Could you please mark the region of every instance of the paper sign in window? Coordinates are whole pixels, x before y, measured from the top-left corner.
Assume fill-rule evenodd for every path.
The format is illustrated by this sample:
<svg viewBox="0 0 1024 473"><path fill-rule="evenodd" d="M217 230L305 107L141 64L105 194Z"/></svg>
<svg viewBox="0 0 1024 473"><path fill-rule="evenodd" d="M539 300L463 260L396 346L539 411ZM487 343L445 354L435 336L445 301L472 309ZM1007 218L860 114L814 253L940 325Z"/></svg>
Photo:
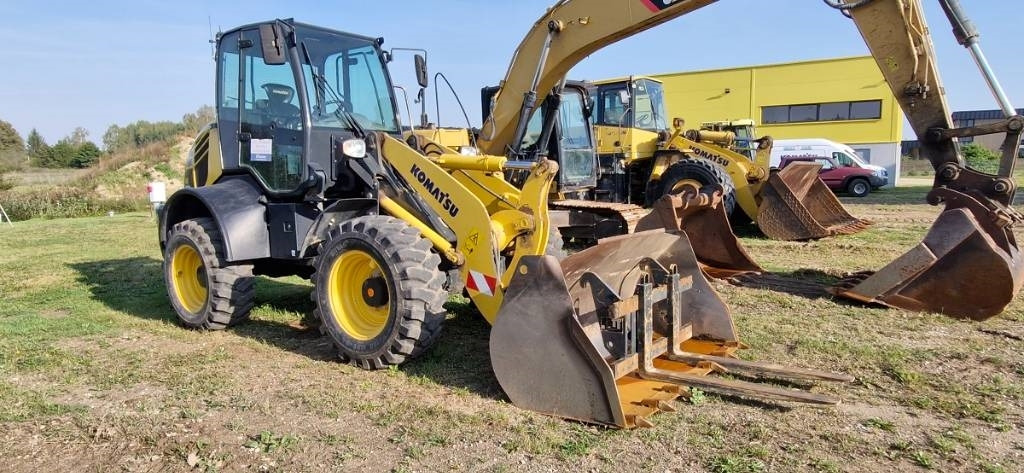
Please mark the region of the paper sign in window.
<svg viewBox="0 0 1024 473"><path fill-rule="evenodd" d="M272 153L273 139L252 139L250 142L250 161L255 162L268 162L272 161Z"/></svg>

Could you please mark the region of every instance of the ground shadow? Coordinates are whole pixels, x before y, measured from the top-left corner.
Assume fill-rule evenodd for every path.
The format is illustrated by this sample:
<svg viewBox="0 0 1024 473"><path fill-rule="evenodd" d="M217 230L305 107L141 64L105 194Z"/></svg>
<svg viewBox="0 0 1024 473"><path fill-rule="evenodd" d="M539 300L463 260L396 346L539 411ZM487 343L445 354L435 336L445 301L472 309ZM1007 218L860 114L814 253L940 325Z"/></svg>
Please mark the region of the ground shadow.
<svg viewBox="0 0 1024 473"><path fill-rule="evenodd" d="M403 365L399 369L411 375L422 376L439 384L470 391L489 398L500 398L504 396L491 370L488 348L489 327L470 302L449 302L446 307L452 315L447 320L441 336L424 355ZM309 285L292 283L260 276L256 282L255 306L253 318L228 330L234 333L317 360L338 360L337 352L329 339L320 333L318 320L314 317ZM112 309L144 319L174 323L178 322L167 298L161 261L153 258L135 257L121 259L73 263L69 265L77 274L77 280L86 285L93 298ZM288 312L300 314L297 319Z"/></svg>

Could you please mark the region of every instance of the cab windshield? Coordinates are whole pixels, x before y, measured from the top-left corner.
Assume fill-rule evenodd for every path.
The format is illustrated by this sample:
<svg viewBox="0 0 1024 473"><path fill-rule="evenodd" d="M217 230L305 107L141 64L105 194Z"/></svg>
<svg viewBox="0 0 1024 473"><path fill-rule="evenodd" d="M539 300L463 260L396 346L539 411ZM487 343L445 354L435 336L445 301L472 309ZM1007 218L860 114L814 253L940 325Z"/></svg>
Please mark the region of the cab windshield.
<svg viewBox="0 0 1024 473"><path fill-rule="evenodd" d="M735 139L737 152L745 155L753 162L756 158L756 150L757 146L752 126L745 125L743 126L738 126L734 128Z"/></svg>
<svg viewBox="0 0 1024 473"><path fill-rule="evenodd" d="M637 128L654 131L658 131L667 129L664 95L662 84L646 79L635 80L633 87L634 125Z"/></svg>
<svg viewBox="0 0 1024 473"><path fill-rule="evenodd" d="M399 128L391 93L392 89L376 46L373 41L362 38L296 26L297 37L301 38L300 55L313 126L340 128L348 128L345 117L346 111L363 129L397 133Z"/></svg>

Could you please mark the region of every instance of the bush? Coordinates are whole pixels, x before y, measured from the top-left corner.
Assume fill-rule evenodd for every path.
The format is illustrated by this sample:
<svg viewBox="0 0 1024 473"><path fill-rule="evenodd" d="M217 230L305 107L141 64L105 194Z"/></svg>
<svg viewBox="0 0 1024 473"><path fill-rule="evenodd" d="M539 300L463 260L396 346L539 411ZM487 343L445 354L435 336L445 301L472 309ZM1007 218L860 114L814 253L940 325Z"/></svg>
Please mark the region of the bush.
<svg viewBox="0 0 1024 473"><path fill-rule="evenodd" d="M0 203L12 220L27 220L33 218L54 218L77 217L101 215L111 210L119 212L142 210L146 209L148 204L145 199L102 199L85 190L77 188L63 186L44 190L22 192L4 191L0 193Z"/></svg>
<svg viewBox="0 0 1024 473"><path fill-rule="evenodd" d="M995 173L998 171L1000 155L982 146L975 143L968 143L960 147L961 153L969 168L988 173Z"/></svg>

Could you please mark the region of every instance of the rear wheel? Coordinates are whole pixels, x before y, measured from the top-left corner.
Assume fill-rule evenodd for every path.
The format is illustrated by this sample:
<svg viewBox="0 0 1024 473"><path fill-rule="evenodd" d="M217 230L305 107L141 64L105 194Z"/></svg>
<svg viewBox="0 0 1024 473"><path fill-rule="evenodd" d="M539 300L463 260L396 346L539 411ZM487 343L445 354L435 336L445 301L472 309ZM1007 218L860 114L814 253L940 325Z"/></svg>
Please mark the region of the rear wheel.
<svg viewBox="0 0 1024 473"><path fill-rule="evenodd" d="M230 265L224 262L224 242L214 220L208 217L179 222L173 226L168 236L164 254L163 268L167 290L172 306L179 319L186 327L202 329L222 329L245 320L251 311L254 295L254 282L251 265Z"/></svg>
<svg viewBox="0 0 1024 473"><path fill-rule="evenodd" d="M701 158L686 157L669 166L655 186L655 194L648 199L652 202L664 195L680 193L689 188L699 191L708 186L721 185L723 189L723 201L726 213L731 216L736 206L735 187L733 181L724 168L708 160Z"/></svg>
<svg viewBox="0 0 1024 473"><path fill-rule="evenodd" d="M343 360L366 369L377 369L399 364L422 353L439 335L447 312L444 308L446 275L439 269L440 257L432 251L432 245L414 228L395 218L384 216L364 216L347 221L330 233L328 239L321 247L315 265L313 298L321 325L321 330L331 338Z"/></svg>
<svg viewBox="0 0 1024 473"><path fill-rule="evenodd" d="M863 197L869 195L871 188L870 184L867 180L860 178L854 178L847 185L847 193L855 197Z"/></svg>

